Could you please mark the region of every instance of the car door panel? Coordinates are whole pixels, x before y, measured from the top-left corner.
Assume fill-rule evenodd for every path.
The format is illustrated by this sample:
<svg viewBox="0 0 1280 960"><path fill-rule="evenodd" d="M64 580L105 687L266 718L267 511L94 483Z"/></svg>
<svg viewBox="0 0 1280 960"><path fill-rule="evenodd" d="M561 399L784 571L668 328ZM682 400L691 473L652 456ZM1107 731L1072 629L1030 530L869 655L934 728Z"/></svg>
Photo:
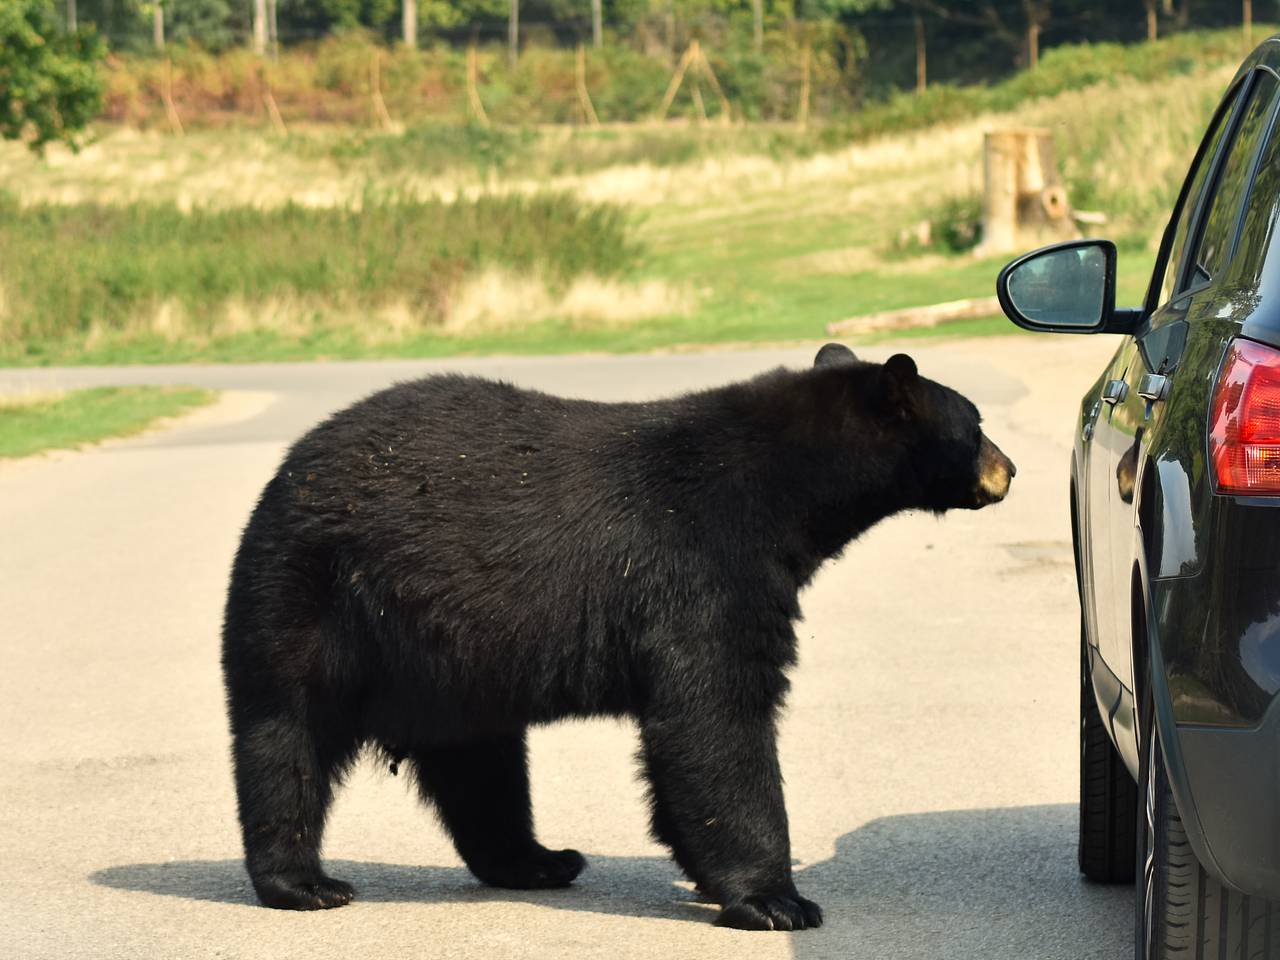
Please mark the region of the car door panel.
<svg viewBox="0 0 1280 960"><path fill-rule="evenodd" d="M1108 365L1092 399L1092 418L1088 436L1083 442L1086 483L1086 497L1083 505L1088 542L1088 600L1090 608L1090 643L1108 665L1112 661L1105 653L1113 647L1115 633L1114 612L1115 603L1112 593L1110 537L1108 516L1109 504L1108 464L1111 458L1108 447L1111 438L1108 424L1114 407L1105 398L1108 385L1121 381L1125 360L1125 349L1122 344ZM1107 703L1108 709L1115 704Z"/></svg>
<svg viewBox="0 0 1280 960"><path fill-rule="evenodd" d="M1145 540L1139 519L1142 502L1141 483L1153 437L1159 432L1166 396L1175 389L1177 368L1188 337L1188 316L1212 305L1214 282L1232 253L1242 200L1260 143L1274 110L1278 83L1272 74L1257 74L1235 103L1224 102L1216 128L1210 131L1171 225L1171 244L1151 286L1162 302L1134 337L1125 339L1109 371L1112 402L1094 426L1090 464L1090 514L1098 654L1120 685L1120 695L1111 715L1113 737L1127 765L1136 770L1138 760L1136 673L1147 668L1134 653L1133 592L1134 569Z"/></svg>

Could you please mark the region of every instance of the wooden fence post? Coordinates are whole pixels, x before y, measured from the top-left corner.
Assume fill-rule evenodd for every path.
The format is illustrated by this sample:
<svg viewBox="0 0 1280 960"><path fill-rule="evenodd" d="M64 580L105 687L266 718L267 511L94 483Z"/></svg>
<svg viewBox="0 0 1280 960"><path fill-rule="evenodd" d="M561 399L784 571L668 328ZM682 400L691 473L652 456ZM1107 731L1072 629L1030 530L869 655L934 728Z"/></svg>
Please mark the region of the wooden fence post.
<svg viewBox="0 0 1280 960"><path fill-rule="evenodd" d="M172 60L166 56L162 78L161 95L171 132L181 137L185 132L172 97Z"/></svg>
<svg viewBox="0 0 1280 960"><path fill-rule="evenodd" d="M478 67L476 46L473 44L468 47L467 60L467 88L469 113L483 126L488 127L490 122L478 92Z"/></svg>
<svg viewBox="0 0 1280 960"><path fill-rule="evenodd" d="M720 119L723 124L727 125L732 122L732 113L730 104L719 83L706 56L701 50L700 44L697 44L697 55L700 62L700 70L712 87L717 96L721 109Z"/></svg>
<svg viewBox="0 0 1280 960"><path fill-rule="evenodd" d="M263 101L272 125L280 135L287 136L288 131L273 94L269 75L265 67L260 67L260 74L263 90Z"/></svg>
<svg viewBox="0 0 1280 960"><path fill-rule="evenodd" d="M679 62L656 115L656 120L664 120L685 77L688 70L692 67L696 72L691 94L701 119L706 120L707 116L697 80L697 74L706 79L716 94L721 107L721 122L727 124L732 122L731 106L720 85L709 62L701 49L699 40L691 41Z"/></svg>
<svg viewBox="0 0 1280 960"><path fill-rule="evenodd" d="M809 115L811 85L810 81L811 63L811 47L806 43L802 51L802 73L800 98L797 123L801 130L806 129Z"/></svg>
<svg viewBox="0 0 1280 960"><path fill-rule="evenodd" d="M916 42L916 94L923 94L927 88L927 56L926 37L923 16L917 11L913 16Z"/></svg>
<svg viewBox="0 0 1280 960"><path fill-rule="evenodd" d="M576 55L576 84L580 108L585 119L593 126L599 126L600 122L590 97L586 82L585 55L585 46L580 43L577 48Z"/></svg>
<svg viewBox="0 0 1280 960"><path fill-rule="evenodd" d="M657 120L664 120L671 105L677 93L697 48L696 41L689 46L681 57L659 108L657 115Z"/></svg>
<svg viewBox="0 0 1280 960"><path fill-rule="evenodd" d="M370 87L371 105L376 123L385 130L389 130L394 126L381 92L380 69L381 51L375 49L372 55L370 67Z"/></svg>

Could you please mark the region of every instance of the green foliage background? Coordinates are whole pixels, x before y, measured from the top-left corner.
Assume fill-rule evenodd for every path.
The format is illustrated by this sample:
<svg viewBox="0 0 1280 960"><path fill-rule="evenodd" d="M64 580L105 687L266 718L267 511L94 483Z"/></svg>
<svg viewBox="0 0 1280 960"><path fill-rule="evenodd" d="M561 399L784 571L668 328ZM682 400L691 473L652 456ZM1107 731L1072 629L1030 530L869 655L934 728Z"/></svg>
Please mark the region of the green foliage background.
<svg viewBox="0 0 1280 960"><path fill-rule="evenodd" d="M104 51L94 31L66 33L58 29L52 0L3 0L0 4L0 135L9 140L27 136L33 149L40 149L49 142L59 140L74 142L75 135L100 111L102 83L96 67Z"/></svg>

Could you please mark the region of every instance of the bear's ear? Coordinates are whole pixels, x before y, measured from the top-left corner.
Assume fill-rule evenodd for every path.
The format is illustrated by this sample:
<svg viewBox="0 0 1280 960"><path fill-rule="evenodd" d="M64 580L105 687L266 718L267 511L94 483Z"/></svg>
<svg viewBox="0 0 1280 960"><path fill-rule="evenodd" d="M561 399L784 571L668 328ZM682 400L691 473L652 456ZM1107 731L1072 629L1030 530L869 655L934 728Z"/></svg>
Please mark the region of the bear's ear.
<svg viewBox="0 0 1280 960"><path fill-rule="evenodd" d="M895 416L908 417L915 409L915 397L918 378L918 372L915 362L906 354L894 354L883 364L880 388L881 399L885 410Z"/></svg>
<svg viewBox="0 0 1280 960"><path fill-rule="evenodd" d="M857 359L852 350L843 344L833 342L825 345L818 351L814 363L817 368L836 365L854 363Z"/></svg>
<svg viewBox="0 0 1280 960"><path fill-rule="evenodd" d="M886 373L904 384L909 385L918 377L918 371L914 360L906 354L895 354L885 362L884 367Z"/></svg>

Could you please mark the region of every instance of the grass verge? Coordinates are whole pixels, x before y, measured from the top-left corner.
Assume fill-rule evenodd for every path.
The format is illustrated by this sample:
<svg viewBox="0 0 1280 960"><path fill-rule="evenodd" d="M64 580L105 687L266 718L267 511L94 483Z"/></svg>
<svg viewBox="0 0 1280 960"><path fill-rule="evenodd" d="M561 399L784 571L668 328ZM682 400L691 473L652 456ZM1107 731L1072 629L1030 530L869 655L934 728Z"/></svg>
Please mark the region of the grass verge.
<svg viewBox="0 0 1280 960"><path fill-rule="evenodd" d="M69 449L108 438L137 434L161 418L175 416L211 402L217 395L212 391L188 387L129 386L91 388L50 395L0 397L0 459L24 457L52 449Z"/></svg>

